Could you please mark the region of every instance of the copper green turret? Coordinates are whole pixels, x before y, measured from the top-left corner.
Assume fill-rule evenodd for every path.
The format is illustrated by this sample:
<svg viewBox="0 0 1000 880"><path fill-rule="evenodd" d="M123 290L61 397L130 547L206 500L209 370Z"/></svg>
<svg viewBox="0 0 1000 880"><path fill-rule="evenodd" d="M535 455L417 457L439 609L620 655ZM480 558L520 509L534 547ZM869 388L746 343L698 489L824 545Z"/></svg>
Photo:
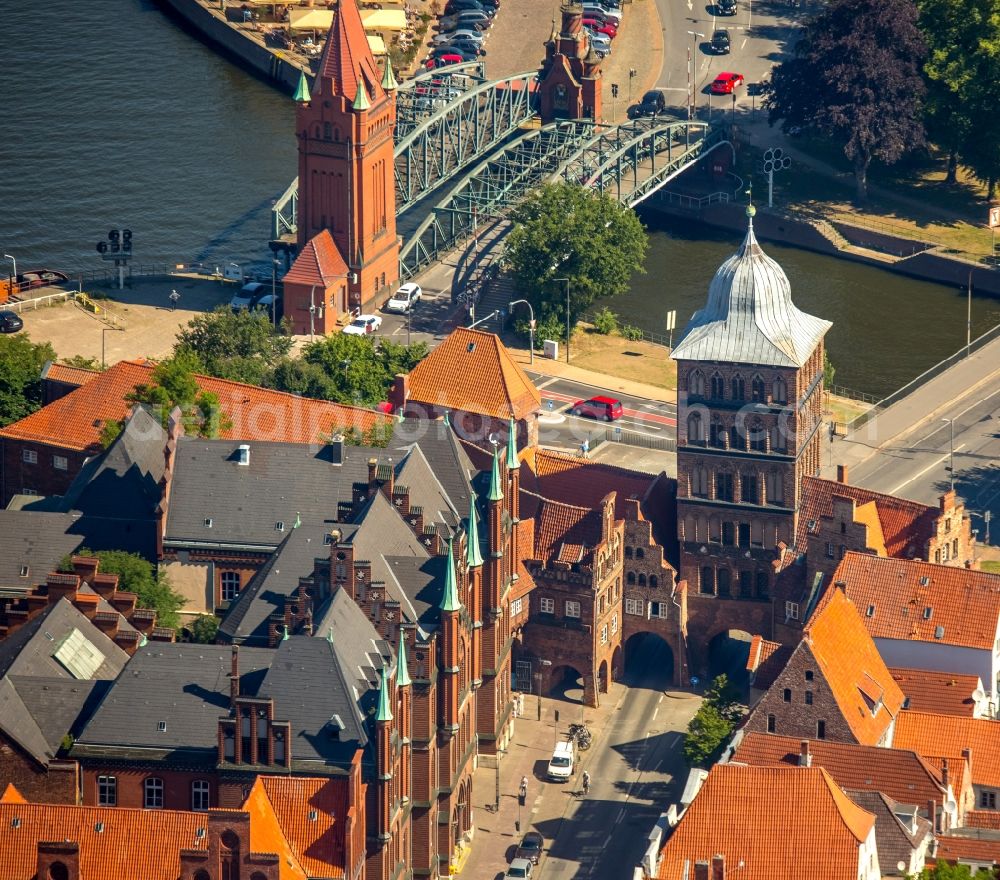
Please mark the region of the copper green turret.
<svg viewBox="0 0 1000 880"><path fill-rule="evenodd" d="M397 89L398 85L393 73L391 60L387 57L382 79L381 83L382 87L387 93Z"/></svg>
<svg viewBox="0 0 1000 880"><path fill-rule="evenodd" d="M506 463L509 470L517 469L519 465L517 445L517 428L513 416L510 417L507 450L507 459Z"/></svg>
<svg viewBox="0 0 1000 880"><path fill-rule="evenodd" d="M484 560L481 554L479 543L478 529L475 506L475 496L470 497L470 504L469 519L467 529L467 556L466 560L469 567L475 567L482 566Z"/></svg>
<svg viewBox="0 0 1000 880"><path fill-rule="evenodd" d="M504 498L501 486L499 468L499 459L497 449L494 450L491 479L488 497L489 501L498 501Z"/></svg>
<svg viewBox="0 0 1000 880"><path fill-rule="evenodd" d="M455 571L453 549L453 540L449 539L446 567L445 584L440 610L447 612L453 612L461 609L462 605L458 597L457 587L455 577Z"/></svg>
<svg viewBox="0 0 1000 880"><path fill-rule="evenodd" d="M307 79L304 72L300 71L300 78L295 92L293 98L297 103L308 103L311 98Z"/></svg>
<svg viewBox="0 0 1000 880"><path fill-rule="evenodd" d="M378 705L375 720L378 722L386 722L394 720L390 707L388 691L388 668L383 668L380 685Z"/></svg>
<svg viewBox="0 0 1000 880"><path fill-rule="evenodd" d="M406 654L406 644L402 629L401 628L399 638L399 645L397 655L397 687L403 687L411 684L411 680L408 674Z"/></svg>
<svg viewBox="0 0 1000 880"><path fill-rule="evenodd" d="M356 95L352 105L353 109L357 111L364 111L369 109L370 103L362 78L359 77Z"/></svg>

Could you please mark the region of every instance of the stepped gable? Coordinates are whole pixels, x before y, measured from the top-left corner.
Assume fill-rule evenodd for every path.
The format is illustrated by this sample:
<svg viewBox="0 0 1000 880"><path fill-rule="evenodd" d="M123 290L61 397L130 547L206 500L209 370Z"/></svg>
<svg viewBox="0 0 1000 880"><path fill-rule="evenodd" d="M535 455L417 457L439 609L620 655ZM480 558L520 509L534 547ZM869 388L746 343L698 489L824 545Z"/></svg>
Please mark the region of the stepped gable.
<svg viewBox="0 0 1000 880"><path fill-rule="evenodd" d="M789 280L779 264L765 254L755 238L752 224L753 206L748 209L749 222L746 236L738 251L720 266L710 284L707 304L692 317L671 355L674 360L707 361L802 368L831 326L831 322L801 312L792 301Z"/></svg>
<svg viewBox="0 0 1000 880"><path fill-rule="evenodd" d="M345 279L350 270L340 250L328 229L323 229L307 242L284 277L284 281L288 282L321 286L325 289L337 280Z"/></svg>
<svg viewBox="0 0 1000 880"><path fill-rule="evenodd" d="M365 90L370 100L374 102L385 94L380 84L382 76L376 64L368 42L356 0L340 0L336 14L325 44L318 68L313 89L314 94L320 92L324 82L329 84L333 95L343 96L353 101L356 95L359 77L363 80Z"/></svg>

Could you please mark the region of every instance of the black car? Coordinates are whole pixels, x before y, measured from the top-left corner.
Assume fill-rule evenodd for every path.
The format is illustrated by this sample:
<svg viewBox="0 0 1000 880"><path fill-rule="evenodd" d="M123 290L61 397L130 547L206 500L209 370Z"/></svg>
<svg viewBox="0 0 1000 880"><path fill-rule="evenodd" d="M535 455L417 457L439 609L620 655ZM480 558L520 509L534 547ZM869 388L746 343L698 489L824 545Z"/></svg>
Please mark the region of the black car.
<svg viewBox="0 0 1000 880"><path fill-rule="evenodd" d="M644 94L638 106L638 116L654 116L665 110L665 98L663 93L658 90L650 90Z"/></svg>
<svg viewBox="0 0 1000 880"><path fill-rule="evenodd" d="M23 321L19 315L12 311L5 310L0 312L0 332L5 333L15 333L23 328Z"/></svg>
<svg viewBox="0 0 1000 880"><path fill-rule="evenodd" d="M446 15L459 14L463 12L478 12L482 13L488 17L492 17L496 12L496 8L492 6L485 6L476 0L450 0L445 9Z"/></svg>
<svg viewBox="0 0 1000 880"><path fill-rule="evenodd" d="M460 54L468 54L474 56L484 56L486 52L482 45L468 38L463 39L459 38L442 44L441 48L450 48Z"/></svg>
<svg viewBox="0 0 1000 880"><path fill-rule="evenodd" d="M514 855L515 859L520 858L527 859L537 865L544 846L544 838L540 833L533 831L529 831L524 836L522 840L518 846Z"/></svg>
<svg viewBox="0 0 1000 880"><path fill-rule="evenodd" d="M730 35L728 30L720 29L713 32L710 45L711 51L717 54L729 54L731 46Z"/></svg>
<svg viewBox="0 0 1000 880"><path fill-rule="evenodd" d="M717 0L717 6L718 14L727 16L736 15L738 10L738 4L737 0Z"/></svg>

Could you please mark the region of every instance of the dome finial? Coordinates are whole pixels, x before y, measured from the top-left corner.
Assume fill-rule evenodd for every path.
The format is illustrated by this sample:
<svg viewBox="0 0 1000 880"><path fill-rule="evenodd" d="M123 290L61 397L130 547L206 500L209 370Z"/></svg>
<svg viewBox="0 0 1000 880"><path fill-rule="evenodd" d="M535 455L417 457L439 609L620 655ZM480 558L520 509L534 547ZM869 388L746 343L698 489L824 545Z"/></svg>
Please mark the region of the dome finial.
<svg viewBox="0 0 1000 880"><path fill-rule="evenodd" d="M748 198L748 205L746 209L746 214L749 219L750 226L752 224L752 219L756 213L756 209L752 202L752 185L750 185L746 191Z"/></svg>

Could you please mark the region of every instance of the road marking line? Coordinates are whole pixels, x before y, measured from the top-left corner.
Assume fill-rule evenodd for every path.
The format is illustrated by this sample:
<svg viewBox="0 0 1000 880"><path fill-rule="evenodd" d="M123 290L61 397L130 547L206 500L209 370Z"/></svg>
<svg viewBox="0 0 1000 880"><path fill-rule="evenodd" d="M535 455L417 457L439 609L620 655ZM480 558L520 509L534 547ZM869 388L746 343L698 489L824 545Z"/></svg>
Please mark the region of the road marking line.
<svg viewBox="0 0 1000 880"><path fill-rule="evenodd" d="M559 380L559 377L552 377L544 382L536 386L540 390L544 389L548 387Z"/></svg>
<svg viewBox="0 0 1000 880"><path fill-rule="evenodd" d="M894 495L907 485L920 477L927 472L952 456L952 453L949 451L923 469L918 473L912 476L897 486L889 490L888 494ZM967 444L962 444L955 448L954 452L960 451ZM952 472L951 477L955 476Z"/></svg>
<svg viewBox="0 0 1000 880"><path fill-rule="evenodd" d="M654 711L651 717L651 720L655 720L658 713L658 706Z"/></svg>
<svg viewBox="0 0 1000 880"><path fill-rule="evenodd" d="M748 41L745 37L740 47L741 52L746 46Z"/></svg>
<svg viewBox="0 0 1000 880"><path fill-rule="evenodd" d="M1000 388L989 395L966 408L953 417L956 420L970 410L984 403L1000 393ZM915 445L919 445L939 431L944 429L944 419L939 426L928 434L918 440Z"/></svg>
<svg viewBox="0 0 1000 880"><path fill-rule="evenodd" d="M658 699L657 704L658 705L663 702L664 696L662 693Z"/></svg>
<svg viewBox="0 0 1000 880"><path fill-rule="evenodd" d="M620 823L624 817L625 813L624 807L620 811L614 823L616 825Z"/></svg>

